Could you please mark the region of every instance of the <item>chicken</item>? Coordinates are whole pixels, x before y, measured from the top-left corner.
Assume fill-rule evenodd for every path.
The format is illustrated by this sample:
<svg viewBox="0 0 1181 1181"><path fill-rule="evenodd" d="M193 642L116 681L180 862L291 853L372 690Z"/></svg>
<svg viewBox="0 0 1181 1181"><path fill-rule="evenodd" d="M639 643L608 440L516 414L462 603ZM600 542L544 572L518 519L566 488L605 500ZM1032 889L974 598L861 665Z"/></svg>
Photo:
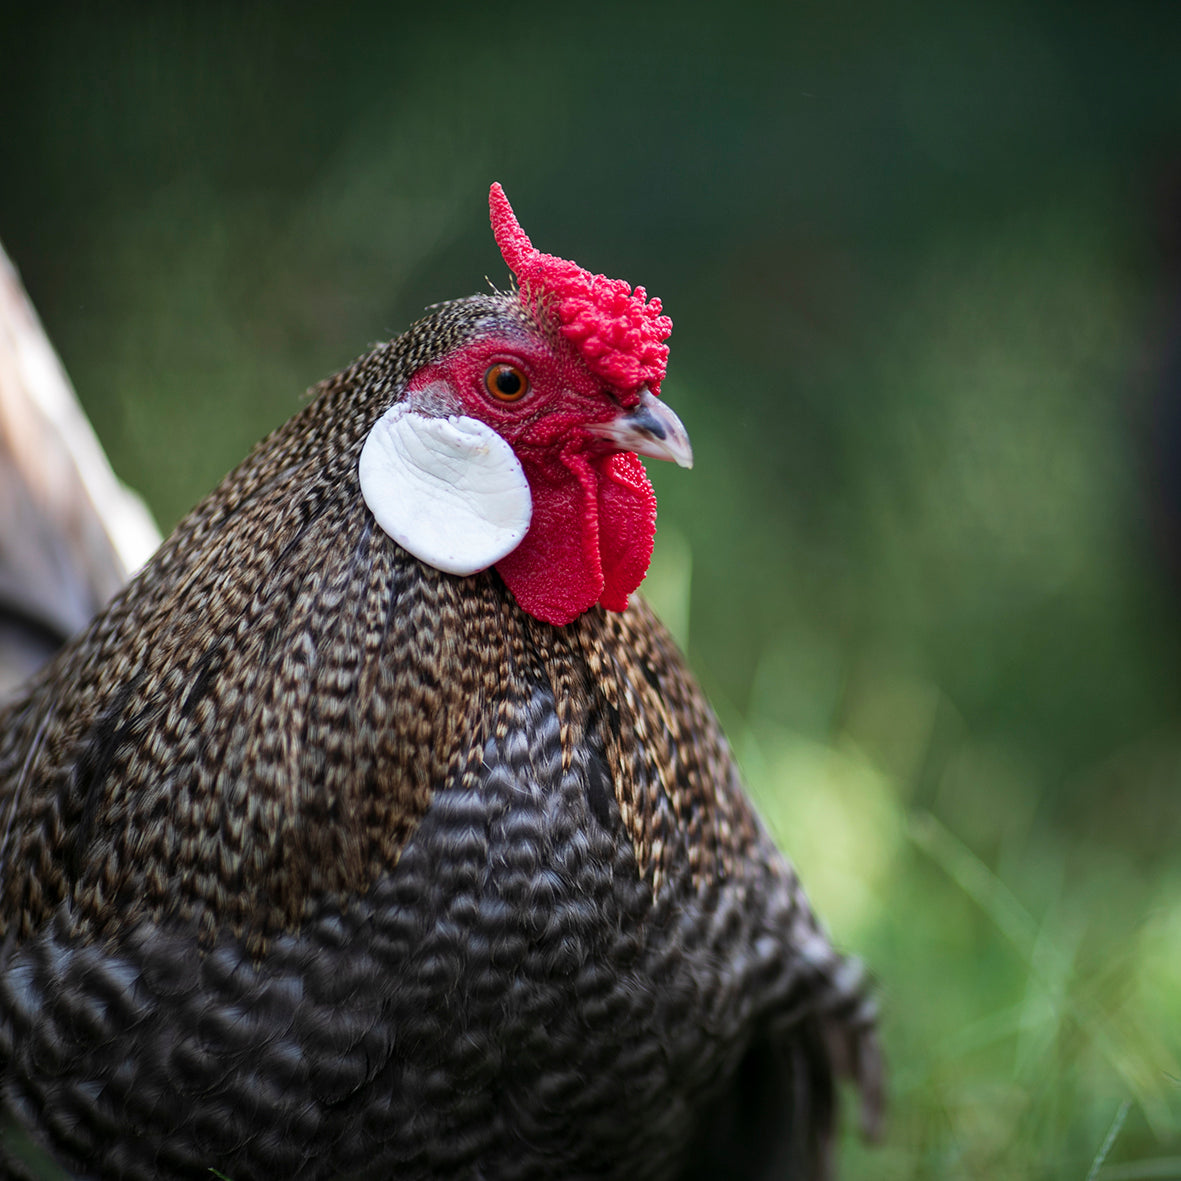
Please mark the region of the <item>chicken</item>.
<svg viewBox="0 0 1181 1181"><path fill-rule="evenodd" d="M671 324L655 298L532 248L499 186L491 188L492 225L515 287L446 304L327 382L184 519L143 570L0 714L0 1100L6 1117L80 1176L100 1178L365 1178L822 1178L830 1175L839 1077L859 1086L867 1128L879 1120L882 1075L873 1008L858 966L832 949L790 868L755 816L718 723L667 632L635 593L653 552L656 501L637 454L691 465L685 428L659 397Z"/></svg>

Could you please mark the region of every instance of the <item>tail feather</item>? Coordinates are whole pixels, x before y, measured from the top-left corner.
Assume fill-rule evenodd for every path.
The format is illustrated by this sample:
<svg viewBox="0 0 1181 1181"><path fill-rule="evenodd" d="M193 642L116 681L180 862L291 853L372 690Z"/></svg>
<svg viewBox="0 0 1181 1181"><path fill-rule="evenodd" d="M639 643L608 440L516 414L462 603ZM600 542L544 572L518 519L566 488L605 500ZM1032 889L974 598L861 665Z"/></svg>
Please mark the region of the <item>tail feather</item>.
<svg viewBox="0 0 1181 1181"><path fill-rule="evenodd" d="M85 624L154 550L160 537L144 503L116 479L8 258L0 248L0 699L40 665L62 641Z"/></svg>
<svg viewBox="0 0 1181 1181"><path fill-rule="evenodd" d="M788 1015L779 1014L753 1038L728 1086L712 1106L689 1156L689 1165L679 1181L700 1181L723 1176L739 1181L832 1181L839 1107L838 1086L843 1081L853 1084L860 1097L860 1133L870 1141L881 1135L885 1103L884 1064L876 1029L876 1008L859 961L835 958L836 970L812 981L805 1002Z"/></svg>
<svg viewBox="0 0 1181 1181"><path fill-rule="evenodd" d="M863 965L858 959L850 958L843 960L831 982L824 1025L826 1044L838 1077L849 1080L856 1088L860 1101L859 1116L860 1132L866 1140L877 1141L882 1134L886 1105L885 1064L878 1033L878 1007Z"/></svg>

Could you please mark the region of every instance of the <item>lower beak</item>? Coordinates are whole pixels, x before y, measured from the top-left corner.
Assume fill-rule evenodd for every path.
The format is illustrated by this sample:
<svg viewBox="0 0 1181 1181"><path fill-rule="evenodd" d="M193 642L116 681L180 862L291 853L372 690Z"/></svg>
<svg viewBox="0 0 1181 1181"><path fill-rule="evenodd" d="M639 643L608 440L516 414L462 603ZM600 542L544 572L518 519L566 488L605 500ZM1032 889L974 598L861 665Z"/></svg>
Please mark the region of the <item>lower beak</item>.
<svg viewBox="0 0 1181 1181"><path fill-rule="evenodd" d="M639 404L608 421L590 425L587 429L592 433L613 443L621 451L628 451L651 458L672 461L682 468L691 468L693 464L692 448L686 431L678 416L644 387L640 393Z"/></svg>

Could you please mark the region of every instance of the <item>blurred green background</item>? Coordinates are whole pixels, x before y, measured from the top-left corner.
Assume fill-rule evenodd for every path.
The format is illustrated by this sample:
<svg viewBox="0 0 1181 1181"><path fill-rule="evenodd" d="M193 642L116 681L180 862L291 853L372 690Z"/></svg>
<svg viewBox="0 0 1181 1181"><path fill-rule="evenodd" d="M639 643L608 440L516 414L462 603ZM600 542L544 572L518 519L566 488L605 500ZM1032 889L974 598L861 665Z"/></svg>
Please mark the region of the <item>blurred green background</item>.
<svg viewBox="0 0 1181 1181"><path fill-rule="evenodd" d="M879 981L893 1087L887 1143L869 1151L848 1135L845 1178L1181 1178L1181 159L1181 4L843 4L518 5L24 5L7 12L0 34L0 231L119 474L147 496L165 530L298 403L303 390L440 301L506 278L487 225L486 188L500 179L537 245L659 293L676 324L665 396L690 428L699 461L691 475L652 464L662 515L648 595L672 622L725 722L756 796L841 943L865 958Z"/></svg>

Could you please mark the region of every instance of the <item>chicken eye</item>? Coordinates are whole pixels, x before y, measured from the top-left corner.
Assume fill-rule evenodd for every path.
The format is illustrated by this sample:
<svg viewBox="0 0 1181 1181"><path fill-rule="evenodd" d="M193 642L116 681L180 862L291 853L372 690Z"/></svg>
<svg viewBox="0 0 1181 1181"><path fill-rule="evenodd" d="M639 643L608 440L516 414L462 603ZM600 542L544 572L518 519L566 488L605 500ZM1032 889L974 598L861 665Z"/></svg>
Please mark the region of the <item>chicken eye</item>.
<svg viewBox="0 0 1181 1181"><path fill-rule="evenodd" d="M526 394L529 388L529 380L520 368L504 363L499 363L490 367L485 374L485 386L489 393L498 400L506 402L515 402Z"/></svg>

